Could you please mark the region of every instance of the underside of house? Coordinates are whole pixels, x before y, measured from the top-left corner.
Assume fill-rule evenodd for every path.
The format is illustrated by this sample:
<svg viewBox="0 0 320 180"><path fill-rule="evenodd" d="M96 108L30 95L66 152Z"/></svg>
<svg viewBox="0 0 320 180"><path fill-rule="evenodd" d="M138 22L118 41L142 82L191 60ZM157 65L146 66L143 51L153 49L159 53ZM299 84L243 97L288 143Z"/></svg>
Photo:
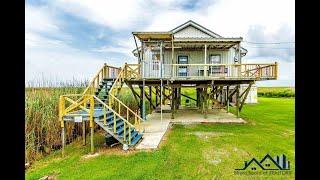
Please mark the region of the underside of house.
<svg viewBox="0 0 320 180"><path fill-rule="evenodd" d="M143 126L141 122L146 121L146 100L150 109L163 114L163 106L170 106L171 119L175 119L175 114L182 105L181 98L183 97L195 102L195 107L201 110L203 118L207 118L207 113L209 108L209 102L224 108L228 112L231 105L236 107L237 118L252 86L256 81L277 79L277 73L278 67L277 63L253 64L242 64L242 58L247 54L247 50L241 47L242 37L225 38L192 21L189 21L169 31L163 32L132 32L136 46L132 53L137 57L137 64L125 64L120 68L110 66L105 64L96 75L82 94L60 96L59 113L62 130L62 140L64 145L65 123L69 121L78 122L89 121L92 135L94 124L98 124L109 135L128 148L135 146L143 137ZM132 93L139 107L139 111L133 111L118 98L124 86L128 87ZM192 88L195 92L196 98L183 93L182 88ZM245 90L240 93L240 85L247 85ZM93 144L93 138L91 134L91 144Z"/></svg>

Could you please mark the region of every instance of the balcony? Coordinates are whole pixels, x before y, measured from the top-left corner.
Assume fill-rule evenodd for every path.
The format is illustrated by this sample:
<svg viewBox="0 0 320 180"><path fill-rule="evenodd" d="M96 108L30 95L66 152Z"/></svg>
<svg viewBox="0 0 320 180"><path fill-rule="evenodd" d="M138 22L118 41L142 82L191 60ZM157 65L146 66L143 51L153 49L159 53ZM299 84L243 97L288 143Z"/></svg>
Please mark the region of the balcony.
<svg viewBox="0 0 320 180"><path fill-rule="evenodd" d="M138 64L126 64L125 69L127 79L156 79L183 80L244 80L273 80L277 79L278 69L278 63L268 64L161 64L158 62L148 62L150 63Z"/></svg>

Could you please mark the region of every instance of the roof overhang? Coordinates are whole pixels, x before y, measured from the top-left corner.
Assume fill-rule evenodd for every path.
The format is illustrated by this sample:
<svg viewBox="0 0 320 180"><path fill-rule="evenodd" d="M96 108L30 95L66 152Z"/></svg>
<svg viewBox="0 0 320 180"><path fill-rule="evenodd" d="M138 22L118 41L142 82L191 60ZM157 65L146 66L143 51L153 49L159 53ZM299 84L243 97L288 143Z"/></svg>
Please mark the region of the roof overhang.
<svg viewBox="0 0 320 180"><path fill-rule="evenodd" d="M140 41L157 40L172 40L173 35L172 32L132 32L132 34L138 38L139 38Z"/></svg>
<svg viewBox="0 0 320 180"><path fill-rule="evenodd" d="M182 42L180 43L185 42L192 43L192 42L196 43L200 42L198 43L239 43L244 39L240 37L238 38L176 38L175 37L174 42Z"/></svg>

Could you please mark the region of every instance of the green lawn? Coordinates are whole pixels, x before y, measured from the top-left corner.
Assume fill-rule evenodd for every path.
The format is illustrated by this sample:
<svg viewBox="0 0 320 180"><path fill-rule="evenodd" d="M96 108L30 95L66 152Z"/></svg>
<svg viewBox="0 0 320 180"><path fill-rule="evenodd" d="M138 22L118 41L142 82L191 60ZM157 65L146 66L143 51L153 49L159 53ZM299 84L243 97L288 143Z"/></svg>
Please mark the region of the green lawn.
<svg viewBox="0 0 320 180"><path fill-rule="evenodd" d="M241 114L242 118L246 119L249 123L242 125L219 124L213 125L190 125L186 126L178 125L174 125L160 149L152 152L133 152L125 153L121 151L106 149L97 146L97 151L105 151L101 155L87 159L82 157L90 152L89 145L82 147L80 142L76 142L66 147L66 157L62 158L60 150L35 163L26 173L26 179L38 179L46 175L53 175L60 179L246 179L250 178L259 179L294 179L294 171L295 167L294 150L295 143L294 136L295 133L294 128L294 104L295 102L293 98L265 98L259 97L259 104L251 105L245 105ZM252 176L234 175L234 169L244 167L244 161L248 161L255 157L260 160L267 152L272 156L285 154L290 162L291 175L274 175L264 176L260 175ZM103 138L101 135L97 135L96 145L103 144Z"/></svg>

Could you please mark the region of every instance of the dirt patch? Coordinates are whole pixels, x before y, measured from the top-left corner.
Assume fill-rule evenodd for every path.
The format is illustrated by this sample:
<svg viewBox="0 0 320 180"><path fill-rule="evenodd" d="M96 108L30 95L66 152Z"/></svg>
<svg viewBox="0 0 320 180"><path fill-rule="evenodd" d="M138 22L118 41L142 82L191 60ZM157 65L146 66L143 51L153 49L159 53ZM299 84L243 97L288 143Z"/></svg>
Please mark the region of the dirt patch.
<svg viewBox="0 0 320 180"><path fill-rule="evenodd" d="M211 149L203 151L203 156L208 163L211 164L216 165L220 164L223 160L223 159L228 158L229 154L229 152L227 150L223 149Z"/></svg>
<svg viewBox="0 0 320 180"><path fill-rule="evenodd" d="M55 180L57 175L59 174L57 173L53 173L55 174L48 175L40 178L39 180Z"/></svg>
<svg viewBox="0 0 320 180"><path fill-rule="evenodd" d="M199 131L195 132L189 133L190 135L194 135L200 138L201 139L208 139L212 137L230 136L234 135L233 133L217 132L200 132Z"/></svg>
<svg viewBox="0 0 320 180"><path fill-rule="evenodd" d="M295 134L295 131L293 130L286 130L283 132L283 136L287 137L292 136L296 135Z"/></svg>
<svg viewBox="0 0 320 180"><path fill-rule="evenodd" d="M99 153L96 153L92 154L87 154L83 156L84 159L88 159L96 157L100 155Z"/></svg>

